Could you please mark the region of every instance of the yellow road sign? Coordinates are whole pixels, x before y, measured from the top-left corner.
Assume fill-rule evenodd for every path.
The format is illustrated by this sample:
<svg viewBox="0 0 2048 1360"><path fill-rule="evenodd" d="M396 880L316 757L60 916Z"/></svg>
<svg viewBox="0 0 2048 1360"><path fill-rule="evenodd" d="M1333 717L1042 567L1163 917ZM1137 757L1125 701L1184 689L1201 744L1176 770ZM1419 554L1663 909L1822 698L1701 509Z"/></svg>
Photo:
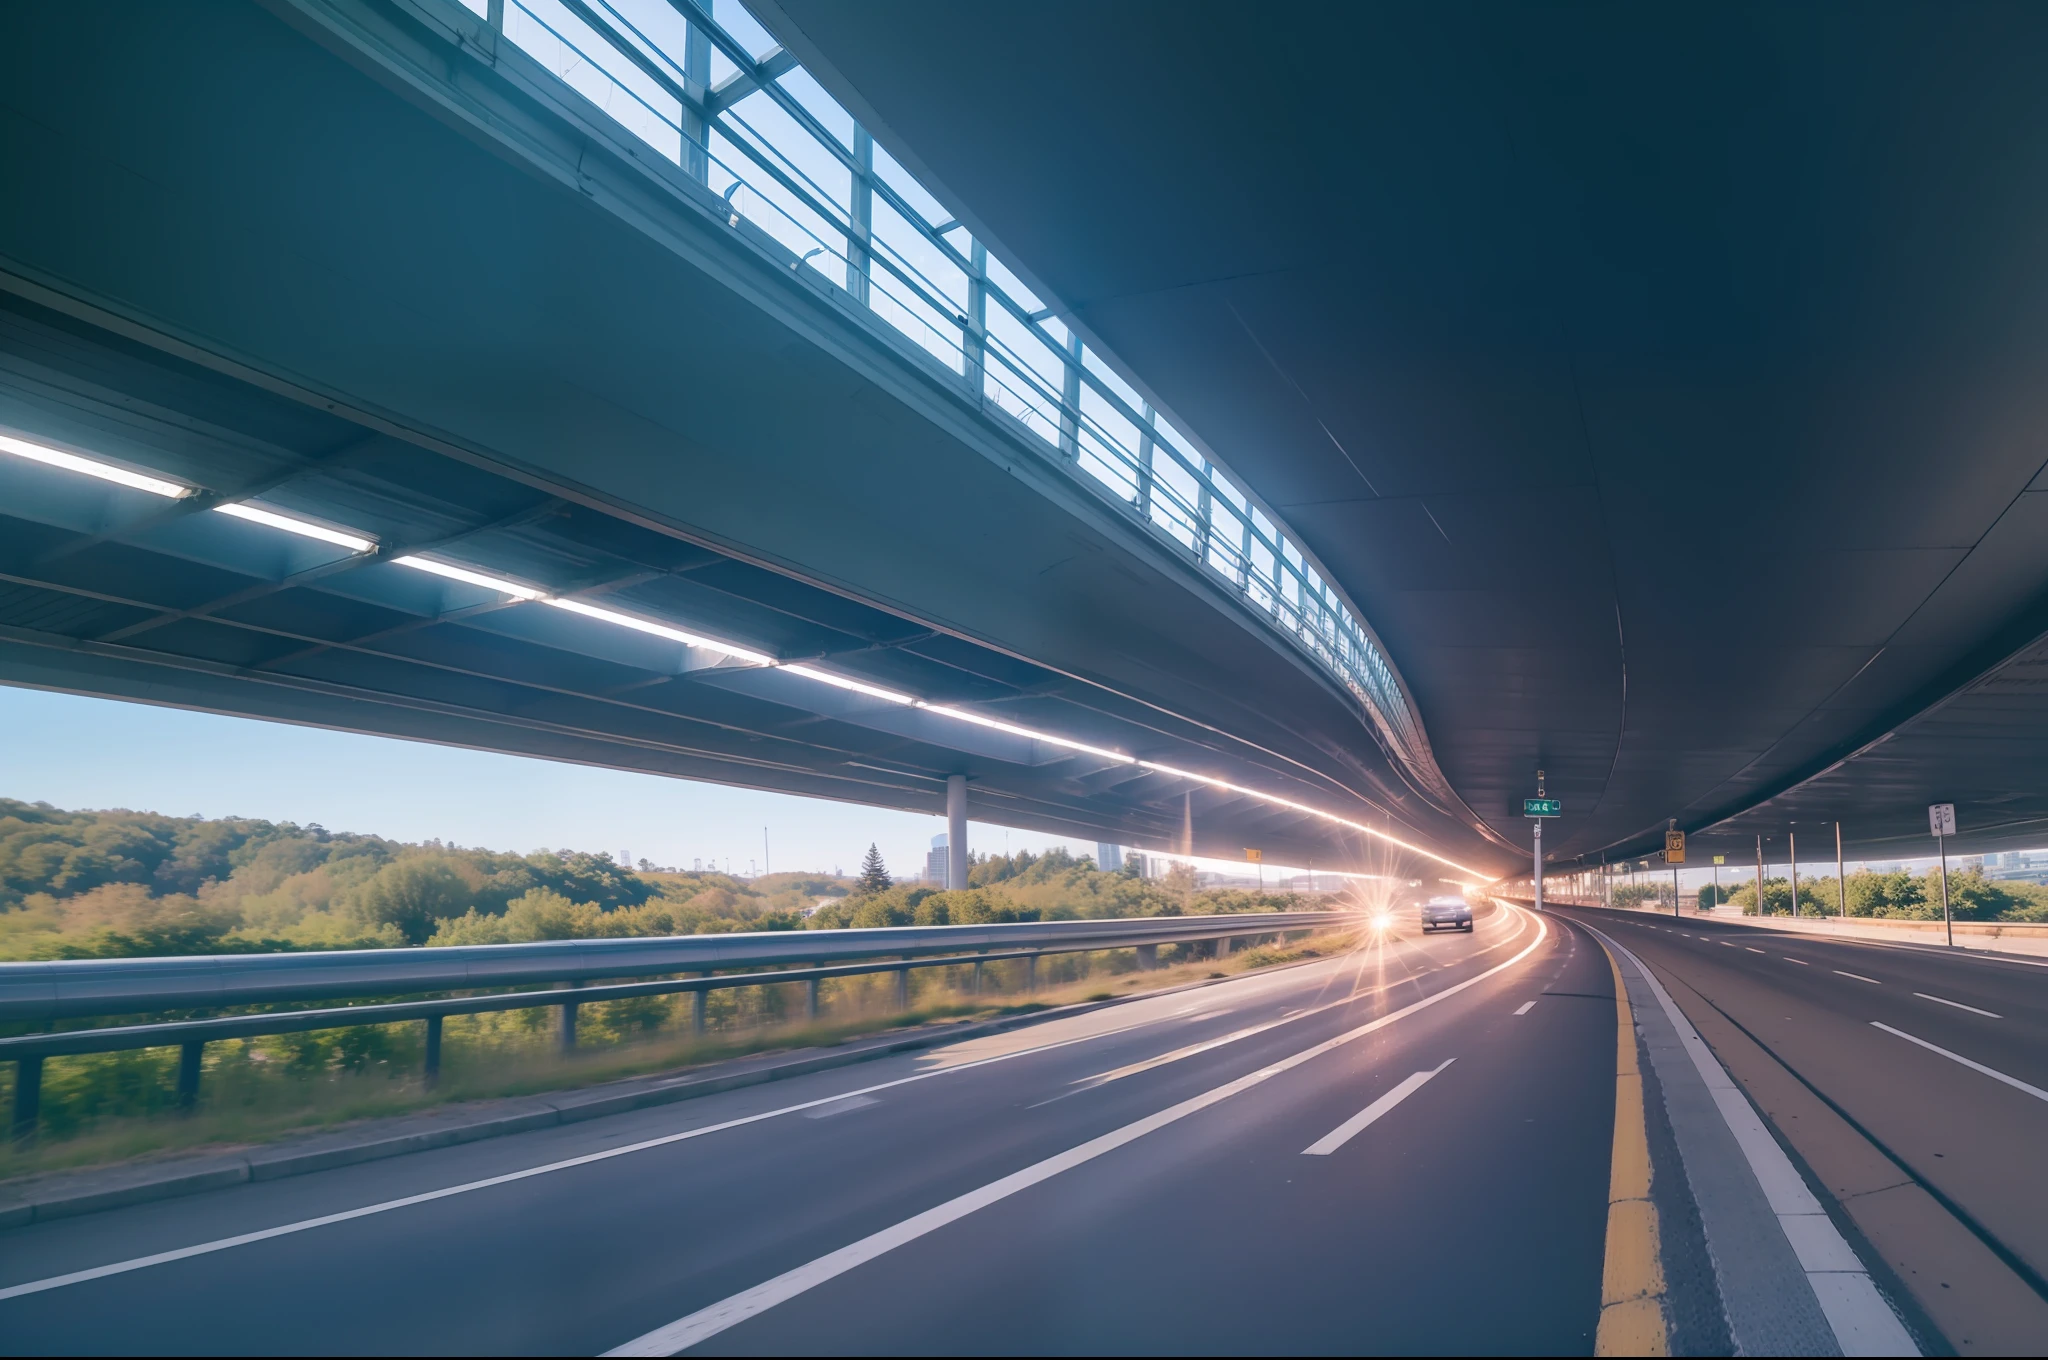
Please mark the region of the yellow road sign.
<svg viewBox="0 0 2048 1360"><path fill-rule="evenodd" d="M1667 863L1678 864L1685 862L1685 832L1674 829L1666 833L1664 857Z"/></svg>
<svg viewBox="0 0 2048 1360"><path fill-rule="evenodd" d="M1247 862L1260 863L1263 859L1263 851L1260 849L1247 847L1244 852Z"/></svg>
<svg viewBox="0 0 2048 1360"><path fill-rule="evenodd" d="M1718 866L1726 864L1726 857L1722 854L1717 854L1713 856L1713 863Z"/></svg>

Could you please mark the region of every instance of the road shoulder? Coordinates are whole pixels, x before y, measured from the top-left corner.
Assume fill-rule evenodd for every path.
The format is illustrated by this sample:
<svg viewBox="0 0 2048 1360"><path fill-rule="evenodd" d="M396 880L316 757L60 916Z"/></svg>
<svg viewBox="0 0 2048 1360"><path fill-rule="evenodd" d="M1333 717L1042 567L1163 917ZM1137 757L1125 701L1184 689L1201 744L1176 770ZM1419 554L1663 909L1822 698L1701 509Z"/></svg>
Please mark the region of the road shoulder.
<svg viewBox="0 0 2048 1360"><path fill-rule="evenodd" d="M1937 1334L1960 1354L2021 1354L2033 1351L2048 1331L2048 1307L1988 1246L1882 1148L1707 999L1682 980L1670 978L1667 990L1700 1035L1837 1211L1837 1218L1920 1332Z"/></svg>
<svg viewBox="0 0 2048 1360"><path fill-rule="evenodd" d="M1849 1245L1744 1094L1661 984L1631 953L1608 938L1628 986L1650 1071L1655 1074L1683 1181L1698 1217L1729 1337L1737 1354L1917 1354L1920 1350Z"/></svg>

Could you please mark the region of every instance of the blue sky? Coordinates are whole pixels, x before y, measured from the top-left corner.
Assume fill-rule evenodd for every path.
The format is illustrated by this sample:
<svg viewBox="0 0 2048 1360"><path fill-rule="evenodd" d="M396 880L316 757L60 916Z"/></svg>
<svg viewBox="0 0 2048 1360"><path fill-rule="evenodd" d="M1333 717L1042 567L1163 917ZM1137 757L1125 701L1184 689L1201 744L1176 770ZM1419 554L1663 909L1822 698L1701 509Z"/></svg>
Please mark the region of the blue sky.
<svg viewBox="0 0 2048 1360"><path fill-rule="evenodd" d="M522 852L544 847L605 851L687 868L698 858L744 873L762 858L765 826L773 869L854 870L871 841L898 875L920 873L930 837L944 830L943 818L399 740L0 686L0 795L67 808L126 808L174 815L251 816L418 841L435 838L464 845ZM1092 855L1094 845L976 825L969 832L974 850L1043 849L1058 842Z"/></svg>

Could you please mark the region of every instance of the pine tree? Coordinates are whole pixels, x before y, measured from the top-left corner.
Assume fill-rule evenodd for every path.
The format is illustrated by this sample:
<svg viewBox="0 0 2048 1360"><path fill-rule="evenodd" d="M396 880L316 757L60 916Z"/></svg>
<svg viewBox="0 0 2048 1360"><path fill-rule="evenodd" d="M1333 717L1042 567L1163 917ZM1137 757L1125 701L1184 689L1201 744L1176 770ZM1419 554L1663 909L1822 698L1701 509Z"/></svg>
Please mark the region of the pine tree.
<svg viewBox="0 0 2048 1360"><path fill-rule="evenodd" d="M854 891L855 896L870 896L887 890L892 886L893 880L887 869L876 845L872 843L864 858Z"/></svg>

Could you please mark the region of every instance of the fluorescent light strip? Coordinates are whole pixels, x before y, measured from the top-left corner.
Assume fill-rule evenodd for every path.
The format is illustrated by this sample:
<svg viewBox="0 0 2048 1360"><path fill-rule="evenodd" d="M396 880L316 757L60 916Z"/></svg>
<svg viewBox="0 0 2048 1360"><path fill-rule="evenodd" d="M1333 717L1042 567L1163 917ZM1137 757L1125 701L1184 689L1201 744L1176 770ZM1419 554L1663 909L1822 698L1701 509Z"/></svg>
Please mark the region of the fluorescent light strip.
<svg viewBox="0 0 2048 1360"><path fill-rule="evenodd" d="M575 600L558 597L541 597L549 605L592 618L688 645L715 651L763 666L775 666L775 659L764 654L686 632L664 625Z"/></svg>
<svg viewBox="0 0 2048 1360"><path fill-rule="evenodd" d="M1370 826L1290 800L1211 777L943 705L930 704L914 697L798 664L779 664L768 655L579 601L548 596L545 591L447 563L410 555L392 559L396 564L498 592L522 601L541 601L561 609L764 666L772 666L813 681L986 728L996 730L1232 792L1341 826L1472 875L1483 873ZM178 498L190 494L192 488L7 435L0 435L0 451L165 497ZM374 540L244 504L216 506L220 512L365 553L375 548Z"/></svg>
<svg viewBox="0 0 2048 1360"><path fill-rule="evenodd" d="M1122 763L1140 763L1128 754L1094 746L950 707L920 702L917 706L929 712L945 717L1043 742L1063 748L1079 751Z"/></svg>
<svg viewBox="0 0 2048 1360"><path fill-rule="evenodd" d="M268 510L246 503L218 505L214 508L217 512L342 547L358 553L368 553L377 546L374 540Z"/></svg>
<svg viewBox="0 0 2048 1360"><path fill-rule="evenodd" d="M1310 806L1218 779L1154 762L1141 760L1137 762L1143 768L1194 781L1216 788L1233 792L1342 826L1431 859L1465 873L1484 877L1483 872L1393 836L1376 828Z"/></svg>
<svg viewBox="0 0 2048 1360"><path fill-rule="evenodd" d="M12 436L0 435L0 450L19 457L175 500L190 494L192 487L150 476Z"/></svg>
<svg viewBox="0 0 2048 1360"><path fill-rule="evenodd" d="M525 601L545 599L544 592L500 578L430 559L409 555L393 559L394 564L433 574L498 592Z"/></svg>
<svg viewBox="0 0 2048 1360"><path fill-rule="evenodd" d="M829 673L796 663L784 663L779 669L814 681L904 706L924 706L912 696Z"/></svg>

